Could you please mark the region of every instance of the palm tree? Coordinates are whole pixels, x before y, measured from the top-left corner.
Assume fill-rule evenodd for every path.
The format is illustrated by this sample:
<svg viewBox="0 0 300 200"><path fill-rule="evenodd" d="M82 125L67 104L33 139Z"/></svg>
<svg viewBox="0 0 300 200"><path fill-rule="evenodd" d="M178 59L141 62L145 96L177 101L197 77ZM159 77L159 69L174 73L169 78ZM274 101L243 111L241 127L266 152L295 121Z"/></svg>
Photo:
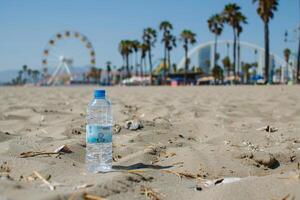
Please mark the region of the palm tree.
<svg viewBox="0 0 300 200"><path fill-rule="evenodd" d="M168 65L167 63L168 68L168 72L170 72L171 68L171 57L170 53L173 49L174 48L176 47L176 37L171 34L169 36L169 40L170 42L168 43L167 50L167 55Z"/></svg>
<svg viewBox="0 0 300 200"><path fill-rule="evenodd" d="M213 65L214 67L216 66L216 62L217 46L217 37L220 36L223 30L223 26L224 20L222 16L218 14L214 14L216 15L212 15L207 21L209 30L215 35L214 52L214 61Z"/></svg>
<svg viewBox="0 0 300 200"><path fill-rule="evenodd" d="M180 36L183 43L183 47L185 52L185 70L184 79L184 83L187 84L187 74L189 65L189 61L188 54L189 44L195 44L196 42L196 34L194 33L190 30L183 30Z"/></svg>
<svg viewBox="0 0 300 200"><path fill-rule="evenodd" d="M220 81L223 81L223 70L219 65L215 65L212 71L212 76L213 74L215 84Z"/></svg>
<svg viewBox="0 0 300 200"><path fill-rule="evenodd" d="M31 81L32 76L31 78L32 75L32 69L28 68L30 69L27 69L27 73L29 80L30 83Z"/></svg>
<svg viewBox="0 0 300 200"><path fill-rule="evenodd" d="M32 73L32 77L34 84L37 84L39 78L38 77L40 73L38 70L33 70Z"/></svg>
<svg viewBox="0 0 300 200"><path fill-rule="evenodd" d="M127 78L130 77L129 60L129 56L132 52L132 42L129 40L121 40L119 44L119 51L122 56L124 61L125 61L126 65L126 76Z"/></svg>
<svg viewBox="0 0 300 200"><path fill-rule="evenodd" d="M264 35L265 55L265 82L268 83L272 83L272 81L269 77L269 22L274 16L274 11L278 10L277 9L278 4L278 0L253 0L253 3L257 3L258 4L257 8L257 12L264 24Z"/></svg>
<svg viewBox="0 0 300 200"><path fill-rule="evenodd" d="M231 62L229 56L225 56L227 57L224 57L222 61L224 69L227 71L227 75L229 78L230 74L231 66Z"/></svg>
<svg viewBox="0 0 300 200"><path fill-rule="evenodd" d="M284 49L283 54L284 52L284 56L286 63L286 71L288 71L289 65L289 61L291 53L290 49L289 48L285 48L287 49ZM283 83L284 80L284 74L282 69L282 79L281 77Z"/></svg>
<svg viewBox="0 0 300 200"><path fill-rule="evenodd" d="M248 83L249 81L249 70L253 65L249 63L242 63L242 68L244 79L244 83Z"/></svg>
<svg viewBox="0 0 300 200"><path fill-rule="evenodd" d="M167 59L168 53L171 40L174 39L172 35L171 36L171 31L173 28L173 26L170 22L166 21L162 21L159 26L159 30L163 32L163 35L162 42L164 45L164 55L163 66L164 70L163 71L164 83L166 83L166 81Z"/></svg>
<svg viewBox="0 0 300 200"><path fill-rule="evenodd" d="M44 67L42 71L42 80L43 84L46 84L47 82L47 80L49 76L48 72L48 68L46 67Z"/></svg>
<svg viewBox="0 0 300 200"><path fill-rule="evenodd" d="M111 85L111 63L112 65L111 61L107 61L106 64L107 77L107 81L108 85ZM99 77L100 79L100 76Z"/></svg>
<svg viewBox="0 0 300 200"><path fill-rule="evenodd" d="M234 38L233 41L233 68L234 76L236 76L236 51L237 35L237 31L239 24L239 16L241 16L242 15L240 11L241 7L234 3L230 3L226 5L225 6L222 14L223 16L225 21L228 25L232 27L233 31Z"/></svg>
<svg viewBox="0 0 300 200"><path fill-rule="evenodd" d="M98 75L97 79L98 77L97 83L100 84L101 84L101 83L102 69L100 67L97 71Z"/></svg>
<svg viewBox="0 0 300 200"><path fill-rule="evenodd" d="M91 78L94 80L94 84L95 82L96 84L99 79L99 75L98 70L97 68L93 66L94 67L91 67L89 72L88 75L88 79Z"/></svg>
<svg viewBox="0 0 300 200"><path fill-rule="evenodd" d="M27 81L27 69L28 69L27 65L23 65L22 68L23 71L22 75L23 73L22 78L24 83L28 82ZM23 76L24 74L25 78Z"/></svg>
<svg viewBox="0 0 300 200"><path fill-rule="evenodd" d="M143 65L147 65L146 64L145 60L147 52L149 51L149 47L148 44L144 43L140 44L139 48L141 53L140 54L141 58L140 56L140 74L143 78L144 74L142 73L144 72L143 67ZM152 83L152 69L150 65L150 69L151 85Z"/></svg>
<svg viewBox="0 0 300 200"><path fill-rule="evenodd" d="M242 13L238 13L237 18L237 29L236 27L237 35L237 58L238 70L238 74L239 76L240 68L240 34L242 33L243 29L242 24L248 24L247 19Z"/></svg>
<svg viewBox="0 0 300 200"><path fill-rule="evenodd" d="M19 84L23 84L23 79L22 81L23 77L22 79L23 75L23 70L19 70L18 72L17 83Z"/></svg>
<svg viewBox="0 0 300 200"><path fill-rule="evenodd" d="M132 43L132 48L135 54L135 74L137 77L137 69L138 65L137 67L138 63L137 58L138 58L138 54L140 43L138 40L133 40Z"/></svg>
<svg viewBox="0 0 300 200"><path fill-rule="evenodd" d="M152 72L153 68L152 61L152 47L156 46L155 45L156 40L157 36L156 30L150 27L144 29L142 39L143 37L143 40L144 44L148 47L146 52L148 52L148 56L150 69L150 75L151 85L152 83Z"/></svg>

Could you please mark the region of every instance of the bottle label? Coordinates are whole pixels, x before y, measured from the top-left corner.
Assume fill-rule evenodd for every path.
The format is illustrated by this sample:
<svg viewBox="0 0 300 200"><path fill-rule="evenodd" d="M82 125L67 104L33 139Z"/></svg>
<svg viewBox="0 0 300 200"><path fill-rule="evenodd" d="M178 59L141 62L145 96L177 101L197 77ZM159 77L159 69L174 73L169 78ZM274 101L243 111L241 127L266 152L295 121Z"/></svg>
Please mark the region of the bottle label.
<svg viewBox="0 0 300 200"><path fill-rule="evenodd" d="M111 143L112 141L112 135L111 126L104 126L91 124L86 126L86 139L87 143Z"/></svg>

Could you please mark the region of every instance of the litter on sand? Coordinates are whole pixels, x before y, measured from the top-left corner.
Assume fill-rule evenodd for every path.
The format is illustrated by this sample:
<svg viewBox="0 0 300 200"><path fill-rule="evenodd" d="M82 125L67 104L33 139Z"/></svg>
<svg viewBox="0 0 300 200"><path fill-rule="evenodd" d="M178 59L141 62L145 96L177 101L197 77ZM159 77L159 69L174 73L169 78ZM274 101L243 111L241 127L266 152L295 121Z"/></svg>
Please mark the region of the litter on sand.
<svg viewBox="0 0 300 200"><path fill-rule="evenodd" d="M258 131L265 131L271 133L278 131L278 128L270 126L271 125L269 125L256 129Z"/></svg>
<svg viewBox="0 0 300 200"><path fill-rule="evenodd" d="M237 182L241 181L241 180L249 177L242 178L236 177L228 177L226 178L222 178L214 180L206 180L203 185L208 188L215 186L226 184Z"/></svg>
<svg viewBox="0 0 300 200"><path fill-rule="evenodd" d="M67 145L63 145L59 147L53 151L45 152L47 151L34 151L22 152L20 155L21 158L33 157L38 156L44 155L49 156L55 154L53 155L57 155L63 153L72 153L72 151Z"/></svg>
<svg viewBox="0 0 300 200"><path fill-rule="evenodd" d="M53 152L56 153L72 153L72 151L67 145L63 145L59 147Z"/></svg>
<svg viewBox="0 0 300 200"><path fill-rule="evenodd" d="M137 130L143 128L143 125L141 121L136 119L132 120L130 120L125 122L125 128L131 130Z"/></svg>

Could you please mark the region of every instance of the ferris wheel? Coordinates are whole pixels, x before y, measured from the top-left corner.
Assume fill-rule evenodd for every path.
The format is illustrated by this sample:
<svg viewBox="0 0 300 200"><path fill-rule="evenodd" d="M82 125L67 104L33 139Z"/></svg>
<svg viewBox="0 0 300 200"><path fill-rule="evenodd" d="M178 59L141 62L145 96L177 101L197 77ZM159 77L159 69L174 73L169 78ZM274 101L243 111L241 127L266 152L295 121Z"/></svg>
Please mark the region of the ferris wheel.
<svg viewBox="0 0 300 200"><path fill-rule="evenodd" d="M52 75L47 78L46 83L47 85L66 84L78 79L81 74L76 68L83 67L94 67L96 63L95 55L95 51L91 43L86 36L76 31L68 31L59 32L55 34L52 38L50 38L44 50L43 49L42 64L43 68L46 69L53 70Z"/></svg>

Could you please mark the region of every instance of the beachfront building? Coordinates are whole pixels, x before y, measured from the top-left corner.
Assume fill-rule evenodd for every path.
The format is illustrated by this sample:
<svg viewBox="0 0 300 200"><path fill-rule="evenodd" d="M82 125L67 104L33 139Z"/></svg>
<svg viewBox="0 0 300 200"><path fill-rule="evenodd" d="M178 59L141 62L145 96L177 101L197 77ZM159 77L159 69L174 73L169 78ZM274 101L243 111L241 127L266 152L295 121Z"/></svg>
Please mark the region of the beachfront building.
<svg viewBox="0 0 300 200"><path fill-rule="evenodd" d="M251 71L255 71L256 79L262 79L264 76L264 54L265 52L263 48L257 45L242 41L240 41L240 56L241 54L240 62L236 61L235 69L239 69L240 75L243 75L242 66L242 62L256 63L256 70L251 69ZM213 67L214 59L214 41L210 41L199 45L195 47L188 52L188 56L191 61L194 61L194 63L190 63L190 66L198 66L202 71L204 76L211 76ZM275 73L279 68L283 68L288 73L282 73L286 80L287 79L292 80L293 76L293 69L287 69L285 60L272 52L270 55L269 79L274 80L276 73ZM216 64L222 67L225 72L224 66L222 64L221 59L227 56L230 58L231 62L233 61L232 54L233 41L229 40L219 41L218 42L218 47L219 60L217 60ZM184 57L177 63L178 69L184 68L185 59Z"/></svg>
<svg viewBox="0 0 300 200"><path fill-rule="evenodd" d="M206 75L209 75L213 66L212 67L213 63L214 62L210 62L214 59L213 56L213 49L211 45L209 45L199 49L198 54L198 65L203 73Z"/></svg>

